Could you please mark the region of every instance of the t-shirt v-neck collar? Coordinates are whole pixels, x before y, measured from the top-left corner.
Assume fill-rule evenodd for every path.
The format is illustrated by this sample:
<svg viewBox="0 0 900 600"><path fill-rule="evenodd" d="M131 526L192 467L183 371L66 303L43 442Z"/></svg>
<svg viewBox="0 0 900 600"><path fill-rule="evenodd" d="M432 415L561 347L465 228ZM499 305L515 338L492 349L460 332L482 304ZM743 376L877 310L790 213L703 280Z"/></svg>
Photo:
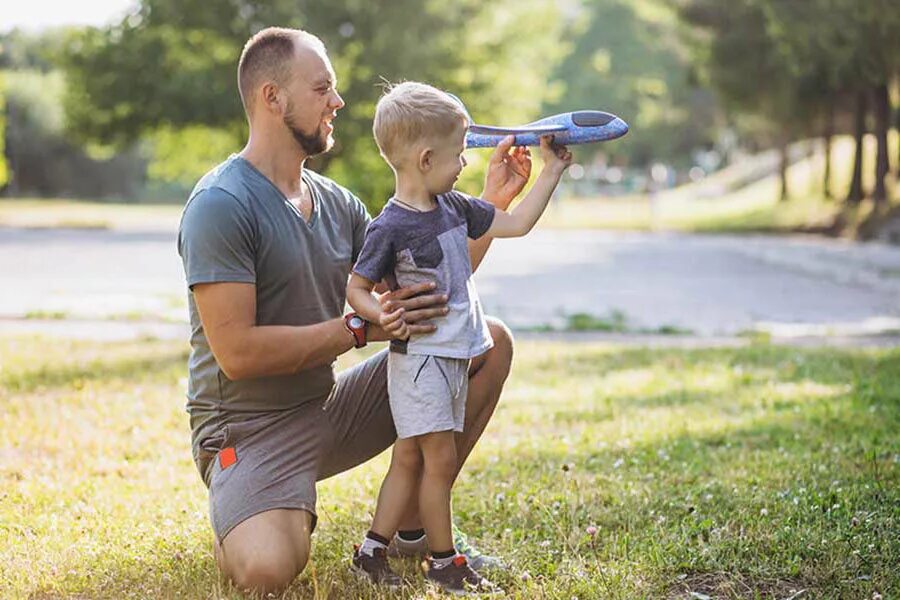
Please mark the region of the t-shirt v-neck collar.
<svg viewBox="0 0 900 600"><path fill-rule="evenodd" d="M254 173L260 178L265 181L284 203L287 209L301 222L306 226L310 228L314 227L318 221L320 199L309 178L305 171L301 172L301 178L306 185L309 191L312 204L312 208L309 220L306 220L301 212L270 179L255 167L250 161L239 155L235 155L236 159L241 161Z"/></svg>

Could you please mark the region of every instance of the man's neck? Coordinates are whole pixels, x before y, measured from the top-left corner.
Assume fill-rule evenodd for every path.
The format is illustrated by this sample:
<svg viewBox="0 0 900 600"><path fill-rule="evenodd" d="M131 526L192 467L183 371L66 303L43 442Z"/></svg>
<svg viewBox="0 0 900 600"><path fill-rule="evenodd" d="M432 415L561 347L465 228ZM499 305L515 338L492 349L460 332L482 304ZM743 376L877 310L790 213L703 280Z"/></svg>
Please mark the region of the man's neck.
<svg viewBox="0 0 900 600"><path fill-rule="evenodd" d="M427 188L424 182L419 178L403 173L397 173L395 180L395 197L404 204L415 208L422 211L428 211L435 208L435 201L434 196Z"/></svg>
<svg viewBox="0 0 900 600"><path fill-rule="evenodd" d="M275 185L288 199L300 194L302 190L302 182L301 178L303 166L307 157L292 138L277 135L256 135L251 131L250 139L239 155L249 162Z"/></svg>

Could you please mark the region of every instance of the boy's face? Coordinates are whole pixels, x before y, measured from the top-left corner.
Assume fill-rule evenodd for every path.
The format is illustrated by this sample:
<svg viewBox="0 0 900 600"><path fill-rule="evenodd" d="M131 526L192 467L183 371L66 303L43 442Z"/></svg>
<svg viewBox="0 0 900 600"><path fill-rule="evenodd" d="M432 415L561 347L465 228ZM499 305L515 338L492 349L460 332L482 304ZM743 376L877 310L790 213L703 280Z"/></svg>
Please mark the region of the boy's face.
<svg viewBox="0 0 900 600"><path fill-rule="evenodd" d="M466 162L463 156L467 126L461 122L457 128L441 142L433 145L432 164L426 176L429 191L435 194L445 193L453 188Z"/></svg>

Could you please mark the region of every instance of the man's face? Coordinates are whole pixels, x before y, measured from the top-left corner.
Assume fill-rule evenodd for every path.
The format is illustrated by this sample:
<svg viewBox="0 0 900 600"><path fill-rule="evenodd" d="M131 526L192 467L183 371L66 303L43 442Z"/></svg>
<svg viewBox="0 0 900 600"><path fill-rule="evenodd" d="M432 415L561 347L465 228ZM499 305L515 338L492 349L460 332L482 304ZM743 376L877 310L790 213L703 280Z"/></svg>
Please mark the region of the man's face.
<svg viewBox="0 0 900 600"><path fill-rule="evenodd" d="M286 106L283 116L283 122L306 155L311 156L328 151L334 143L332 122L338 110L344 106L344 102L336 90L336 77L327 56L308 47L302 47L298 53L298 58L293 67L291 78L284 90L287 95Z"/></svg>

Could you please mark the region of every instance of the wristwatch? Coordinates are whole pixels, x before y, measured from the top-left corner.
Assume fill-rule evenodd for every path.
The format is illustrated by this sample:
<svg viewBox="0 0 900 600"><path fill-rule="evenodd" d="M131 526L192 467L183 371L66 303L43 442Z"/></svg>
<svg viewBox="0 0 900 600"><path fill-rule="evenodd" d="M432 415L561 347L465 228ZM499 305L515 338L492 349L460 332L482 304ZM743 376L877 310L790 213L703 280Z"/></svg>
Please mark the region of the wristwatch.
<svg viewBox="0 0 900 600"><path fill-rule="evenodd" d="M354 312L344 316L344 322L345 326L355 338L355 348L361 348L367 345L367 330L368 322Z"/></svg>

